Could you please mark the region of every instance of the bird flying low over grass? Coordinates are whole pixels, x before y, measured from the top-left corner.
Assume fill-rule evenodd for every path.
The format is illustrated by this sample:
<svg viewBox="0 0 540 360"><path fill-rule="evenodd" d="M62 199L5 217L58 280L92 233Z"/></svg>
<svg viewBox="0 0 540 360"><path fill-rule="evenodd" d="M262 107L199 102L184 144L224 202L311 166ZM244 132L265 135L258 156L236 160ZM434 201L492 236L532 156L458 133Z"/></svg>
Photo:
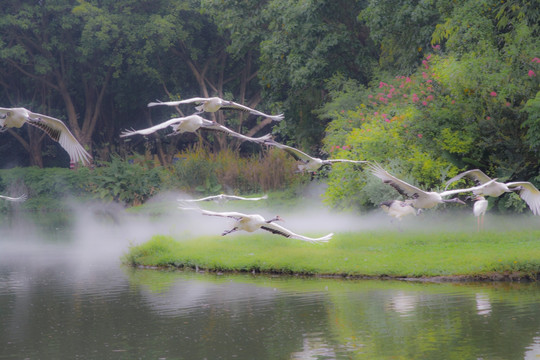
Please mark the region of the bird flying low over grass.
<svg viewBox="0 0 540 360"><path fill-rule="evenodd" d="M198 97L176 101L162 102L160 101L148 103L148 107L163 105L170 106L177 106L183 104L194 103L199 104L195 109L199 111L197 114L204 112L215 112L219 110L237 110L264 117L269 118L275 121L281 121L283 118L283 114L275 115L269 115L235 102L222 99L218 97L202 98Z"/></svg>
<svg viewBox="0 0 540 360"><path fill-rule="evenodd" d="M402 217L409 215L418 215L421 210L419 209L415 209L413 205L411 200L399 201L401 200L393 200L389 201L380 202L380 206L388 215L401 221Z"/></svg>
<svg viewBox="0 0 540 360"><path fill-rule="evenodd" d="M384 183L388 184L398 191L402 195L411 199L409 203L417 209L426 208L431 208L441 203L455 203L466 204L458 198L446 199L443 197L461 193L473 192L479 188L475 187L464 189L459 189L440 192L428 192L420 189L410 184L391 175L378 164L376 163L369 163L370 170L373 175L381 179Z"/></svg>
<svg viewBox="0 0 540 360"><path fill-rule="evenodd" d="M221 132L226 134L243 140L261 143L271 138L271 134L267 134L261 137L254 138L243 135L215 122L205 119L197 115L192 115L184 117L171 119L160 124L141 130L127 130L121 133L119 137L126 137L139 134L142 135L149 135L159 130L164 129L170 126L174 132L167 135L170 136L187 132L194 132L200 129Z"/></svg>
<svg viewBox="0 0 540 360"><path fill-rule="evenodd" d="M0 128L20 128L26 123L35 127L39 128L49 135L53 140L57 142L66 150L70 157L70 162L81 162L85 165L89 164L92 157L77 140L67 127L61 120L48 116L32 112L24 108L0 108Z"/></svg>
<svg viewBox="0 0 540 360"><path fill-rule="evenodd" d="M249 232L253 232L259 229L265 230L277 235L309 242L328 242L333 235L333 232L323 237L317 238L312 238L297 234L273 222L278 221L282 221L281 217L277 216L271 219L267 220L262 216L258 214L250 214L250 215L237 212L217 212L202 210L201 211L203 215L225 217L234 219L236 221L233 228L222 233L222 236L229 234L236 231L241 230Z"/></svg>
<svg viewBox="0 0 540 360"><path fill-rule="evenodd" d="M232 200L255 201L263 200L268 198L267 194L261 197L255 197L251 198L239 196L222 194L218 194L220 195L209 196L197 199L179 199L179 201L184 202L193 202L212 201L220 203L223 203Z"/></svg>
<svg viewBox="0 0 540 360"><path fill-rule="evenodd" d="M335 163L342 162L361 164L364 163L368 163L368 161L364 161L344 159L329 159L325 160L318 158L310 156L300 150L277 142L272 139L269 139L264 142L265 145L274 146L283 150L287 152L297 160L301 162L298 166L299 171L305 171L312 172L316 171L325 165L331 165Z"/></svg>
<svg viewBox="0 0 540 360"><path fill-rule="evenodd" d="M2 195L0 195L0 199L5 199L3 200L14 202L23 202L27 200L27 196L28 195L24 194L20 196L15 198L14 197L10 197Z"/></svg>
<svg viewBox="0 0 540 360"><path fill-rule="evenodd" d="M536 215L540 215L540 192L531 182L521 181L504 183L496 181L498 179L492 179L479 169L472 169L459 174L446 182L446 189L452 183L464 177L474 180L478 188L472 192L475 193L473 194L487 196L498 197L507 192L516 192L527 204L535 216Z"/></svg>

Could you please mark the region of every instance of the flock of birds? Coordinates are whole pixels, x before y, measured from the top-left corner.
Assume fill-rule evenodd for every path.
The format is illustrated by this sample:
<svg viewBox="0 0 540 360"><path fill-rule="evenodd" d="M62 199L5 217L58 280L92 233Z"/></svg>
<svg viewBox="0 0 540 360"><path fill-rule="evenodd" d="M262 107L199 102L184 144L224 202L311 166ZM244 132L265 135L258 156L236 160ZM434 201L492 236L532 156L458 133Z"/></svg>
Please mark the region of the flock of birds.
<svg viewBox="0 0 540 360"><path fill-rule="evenodd" d="M534 215L540 215L540 192L532 183L523 181L503 183L490 178L479 169L466 171L447 181L445 190L441 192L425 191L390 174L376 162L345 159L329 159L325 160L311 156L295 148L274 141L270 133L256 138L243 135L213 121L205 119L199 115L205 112L215 112L221 110L236 110L278 121L283 120L283 114L269 115L243 105L216 97L204 98L197 97L185 100L164 102L150 102L147 107L162 106L175 106L194 103L197 111L192 115L171 119L157 125L139 130L127 130L120 133L121 138L137 135L145 136L166 128L171 127L172 131L168 136L201 130L221 132L236 138L282 149L299 161L298 172L315 172L323 166L341 162L366 165L372 174L398 191L407 200L394 200L382 202L380 207L394 218L401 220L404 216L417 215L424 209L432 208L441 203L466 203L457 197L451 198L446 197L463 193L472 193L474 201L473 212L478 219L478 229L483 228L483 219L488 206L485 196L498 197L507 192L515 192L526 202ZM10 128L20 128L26 123L42 130L66 150L72 163L82 162L86 166L93 159L61 120L48 116L32 112L24 108L0 108L0 132ZM181 200L180 209L197 209L203 215L231 218L236 221L232 229L222 232L223 236L239 230L251 232L261 229L286 237L312 242L327 242L332 238L332 233L319 238L312 238L297 234L275 223L282 220L279 216L266 220L263 216L256 214L245 214L237 212L217 212L188 207L183 204L187 202L242 200L253 201L267 199L266 195L259 198L250 198L221 194L193 200ZM447 190L448 186L463 178L469 178L475 182L475 187ZM9 201L26 201L26 195L15 198L0 195L0 198Z"/></svg>
<svg viewBox="0 0 540 360"><path fill-rule="evenodd" d="M428 192L423 190L393 176L386 171L379 165L375 163L370 163L370 171L377 177L394 188L403 196L409 198L405 201L395 200L381 203L382 208L390 215L401 220L402 217L413 214L417 215L422 209L431 208L440 203L447 203L451 202L465 204L461 199L457 198L446 199L445 197L462 193L472 193L474 196L473 214L477 217L479 231L483 227L484 217L488 206L488 202L485 198L486 196L497 197L509 192L516 192L527 204L535 216L540 214L540 191L530 182L523 181L503 183L491 178L478 169L469 170L459 174L447 181L445 191L439 192ZM447 190L449 185L465 177L473 180L477 186L461 189Z"/></svg>

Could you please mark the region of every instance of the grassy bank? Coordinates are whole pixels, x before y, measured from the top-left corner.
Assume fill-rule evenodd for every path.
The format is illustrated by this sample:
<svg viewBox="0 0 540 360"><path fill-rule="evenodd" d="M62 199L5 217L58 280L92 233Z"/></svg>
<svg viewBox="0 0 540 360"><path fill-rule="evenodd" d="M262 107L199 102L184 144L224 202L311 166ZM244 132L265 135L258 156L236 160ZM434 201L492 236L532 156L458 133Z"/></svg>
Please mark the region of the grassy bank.
<svg viewBox="0 0 540 360"><path fill-rule="evenodd" d="M242 235L227 237L206 237L184 240L174 239L167 236L155 236L148 242L131 248L123 261L134 266L183 267L204 269L212 271L271 272L275 273L375 277L452 277L498 279L537 278L540 273L540 231L520 231L471 233L454 232L404 233L388 231L374 231L365 233L338 233L328 244L313 244L266 234Z"/></svg>

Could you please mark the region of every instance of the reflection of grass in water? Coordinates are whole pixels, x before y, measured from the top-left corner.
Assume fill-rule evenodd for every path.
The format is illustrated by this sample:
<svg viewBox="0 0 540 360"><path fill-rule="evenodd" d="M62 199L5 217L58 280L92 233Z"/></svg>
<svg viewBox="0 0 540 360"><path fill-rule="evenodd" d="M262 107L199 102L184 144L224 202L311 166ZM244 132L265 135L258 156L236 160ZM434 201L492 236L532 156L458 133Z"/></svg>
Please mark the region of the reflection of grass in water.
<svg viewBox="0 0 540 360"><path fill-rule="evenodd" d="M241 283L259 287L276 289L282 292L298 294L309 293L319 293L327 295L333 302L342 303L347 298L344 294L367 295L374 292L381 294L399 294L412 297L423 297L427 295L456 295L465 296L473 299L479 293L483 294L494 303L504 304L520 308L527 304L537 304L540 300L540 285L536 282L426 282L390 280L361 280L350 278L332 278L305 276L295 276L263 274L229 273L219 274L212 272L179 271L167 269L142 269L130 267L124 267L132 285L143 286L154 293L165 293L178 281L195 281L218 285L232 283ZM350 305L356 310L358 305ZM350 314L342 317L348 318Z"/></svg>
<svg viewBox="0 0 540 360"><path fill-rule="evenodd" d="M471 233L455 232L425 233L401 233L382 231L374 231L365 233L339 233L327 244L312 244L265 234L249 235L239 235L227 238L209 237L178 241L166 236L155 236L149 242L133 248L125 258L125 262L136 265L166 266L199 268L217 271L238 271L273 272L289 274L304 274L408 277L465 275L470 276L491 276L494 272L535 276L540 272L540 249L537 245L540 231L524 231Z"/></svg>
<svg viewBox="0 0 540 360"><path fill-rule="evenodd" d="M174 272L165 270L155 271L142 271L132 268L125 268L126 273L129 277L131 283L135 285L143 285L149 288L150 291L156 293L161 293L165 292L178 280L178 276Z"/></svg>

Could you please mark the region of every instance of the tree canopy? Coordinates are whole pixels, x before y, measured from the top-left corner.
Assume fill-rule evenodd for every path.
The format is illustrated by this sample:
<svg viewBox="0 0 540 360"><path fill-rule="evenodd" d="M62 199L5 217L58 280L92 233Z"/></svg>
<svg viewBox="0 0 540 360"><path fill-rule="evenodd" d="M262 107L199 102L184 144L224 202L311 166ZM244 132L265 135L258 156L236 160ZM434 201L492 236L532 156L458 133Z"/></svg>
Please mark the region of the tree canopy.
<svg viewBox="0 0 540 360"><path fill-rule="evenodd" d="M285 113L285 120L277 124L261 118L233 112L208 113L204 116L252 137L272 130L277 140L300 148L314 155L379 161L402 177L427 188L438 187L445 178L465 169L480 168L495 178L527 180L540 184L538 153L540 145L540 4L531 0L392 1L192 0L87 0L21 1L5 0L0 19L0 78L2 107L24 107L62 119L97 160L108 160L112 155L143 151L157 153L162 164L170 164L175 153L196 141L214 152L227 147L237 152L241 145L219 136L180 137L168 138L158 135L125 142L117 136L125 128L147 127L175 116L192 114L193 107L147 109L148 101L218 96L268 112ZM0 166L67 166L67 156L39 130L28 127L1 133ZM360 208L374 204L383 196L375 180L354 168L338 165L330 172L326 201L334 206ZM510 200L499 204L501 208L515 207ZM259 151L249 146L242 151Z"/></svg>

